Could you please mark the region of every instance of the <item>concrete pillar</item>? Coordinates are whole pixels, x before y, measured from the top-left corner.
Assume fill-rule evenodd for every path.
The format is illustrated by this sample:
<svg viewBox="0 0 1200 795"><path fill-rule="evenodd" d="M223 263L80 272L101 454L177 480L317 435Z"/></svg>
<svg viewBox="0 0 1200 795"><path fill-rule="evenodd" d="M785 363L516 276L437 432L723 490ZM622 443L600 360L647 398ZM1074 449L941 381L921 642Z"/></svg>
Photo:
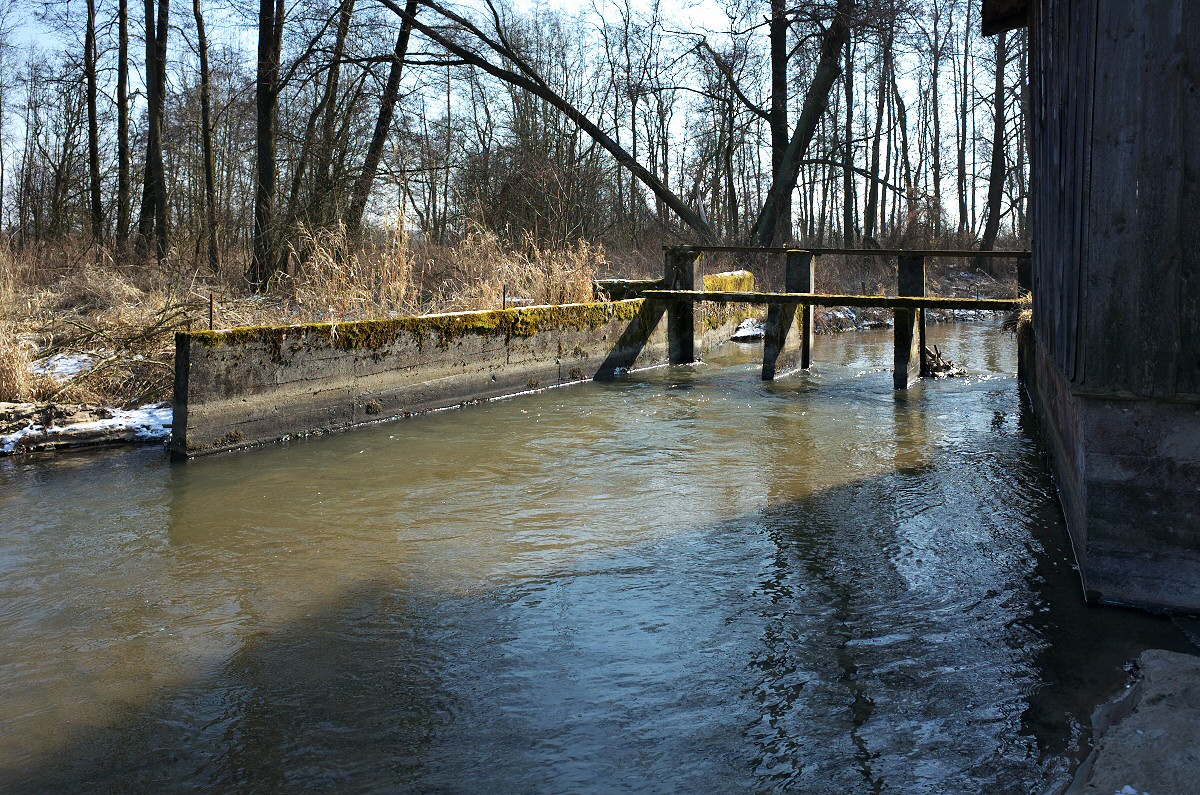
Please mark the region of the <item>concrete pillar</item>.
<svg viewBox="0 0 1200 795"><path fill-rule="evenodd" d="M669 364L687 364L697 361L695 349L695 303L688 301L671 301L667 308L668 322ZM686 247L672 247L666 251L664 262L664 288L670 290L694 290L696 266L701 253Z"/></svg>
<svg viewBox="0 0 1200 795"><path fill-rule="evenodd" d="M925 372L925 320L922 309L895 308L894 389L906 389ZM923 256L900 256L898 264L898 296L926 296L925 261Z"/></svg>
<svg viewBox="0 0 1200 795"><path fill-rule="evenodd" d="M769 304L765 326L762 380L773 380L778 373L809 367L811 356L812 328L811 307L792 304ZM787 253L785 273L785 292L813 292L813 256L810 252L794 250Z"/></svg>

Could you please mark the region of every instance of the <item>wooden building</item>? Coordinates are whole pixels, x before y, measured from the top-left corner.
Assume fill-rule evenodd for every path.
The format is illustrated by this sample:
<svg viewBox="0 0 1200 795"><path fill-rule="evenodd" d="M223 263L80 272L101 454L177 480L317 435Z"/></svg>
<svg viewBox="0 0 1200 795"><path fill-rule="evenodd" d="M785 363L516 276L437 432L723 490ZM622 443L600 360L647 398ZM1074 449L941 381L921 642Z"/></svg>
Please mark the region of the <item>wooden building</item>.
<svg viewBox="0 0 1200 795"><path fill-rule="evenodd" d="M1033 339L1024 352L1026 385L1051 449L1055 477L1088 597L1093 600L1200 611L1200 3L1195 0L982 0L984 33L1029 27Z"/></svg>

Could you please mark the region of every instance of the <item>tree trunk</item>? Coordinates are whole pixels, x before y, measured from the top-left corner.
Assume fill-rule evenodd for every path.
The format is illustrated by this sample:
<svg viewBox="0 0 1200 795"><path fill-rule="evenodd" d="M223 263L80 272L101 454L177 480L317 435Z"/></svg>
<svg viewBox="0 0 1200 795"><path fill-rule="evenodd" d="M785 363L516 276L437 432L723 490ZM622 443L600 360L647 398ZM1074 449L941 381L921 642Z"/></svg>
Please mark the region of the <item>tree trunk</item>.
<svg viewBox="0 0 1200 795"><path fill-rule="evenodd" d="M941 158L940 89L940 66L943 44L941 39L940 22L940 10L935 2L933 8L934 18L933 23L931 85L930 113L932 125L931 155L932 163L932 182L933 212L932 225L935 238L940 238L942 209L941 190L942 171Z"/></svg>
<svg viewBox="0 0 1200 795"><path fill-rule="evenodd" d="M876 216L879 208L880 188L878 181L880 172L880 152L887 93L887 67L891 57L891 36L886 33L882 45L883 51L881 59L876 103L875 126L871 144L870 167L871 177L864 215L864 239L874 240L876 236Z"/></svg>
<svg viewBox="0 0 1200 795"><path fill-rule="evenodd" d="M966 155L968 138L967 121L968 104L970 43L971 21L971 10L972 4L968 3L966 10L966 19L963 36L962 63L959 84L959 112L956 126L957 142L958 188L958 212L959 216L958 233L964 238L969 228L967 196L968 190L967 159Z"/></svg>
<svg viewBox="0 0 1200 795"><path fill-rule="evenodd" d="M213 149L211 119L211 91L206 30L200 0L193 0L193 9L197 30L200 72L201 128L201 139L204 175L204 223L208 265L214 273L219 273L220 265L216 223L215 171Z"/></svg>
<svg viewBox="0 0 1200 795"><path fill-rule="evenodd" d="M98 106L96 24L95 0L86 0L86 23L84 43L85 52L84 63L88 125L89 216L91 241L95 246L101 242L103 235L103 214L101 192Z"/></svg>
<svg viewBox="0 0 1200 795"><path fill-rule="evenodd" d="M769 31L771 62L771 98L769 114L773 174L781 173L789 141L788 126L788 57L787 36L789 28L786 0L771 0L771 15ZM775 194L773 212L777 220L770 245L786 245L792 238L792 192Z"/></svg>
<svg viewBox="0 0 1200 795"><path fill-rule="evenodd" d="M848 248L855 246L855 196L853 174L853 111L854 107L853 86L853 37L849 36L845 44L845 69L844 76L845 118L843 144L842 192L843 196L843 243Z"/></svg>
<svg viewBox="0 0 1200 795"><path fill-rule="evenodd" d="M256 91L256 169L253 253L246 279L256 292L265 292L276 269L277 257L274 222L276 199L277 166L276 159L277 139L276 134L281 35L283 18L283 0L260 0L258 55Z"/></svg>
<svg viewBox="0 0 1200 795"><path fill-rule="evenodd" d="M912 168L910 156L906 106L900 93L897 82L894 61L891 65L891 81L893 97L896 105L897 117L900 130L900 151L897 164L902 167L903 185L905 190L906 208L904 227L901 236L901 243L906 242L918 218L919 208L917 198L917 191L913 181Z"/></svg>
<svg viewBox="0 0 1200 795"><path fill-rule="evenodd" d="M321 225L337 219L338 203L331 171L332 166L341 62L343 58L351 19L356 0L341 0L334 44L324 92L324 110L322 122L322 134L316 157L315 197L318 204L318 217Z"/></svg>
<svg viewBox="0 0 1200 795"><path fill-rule="evenodd" d="M767 199L751 232L751 239L755 245L767 246L775 242L778 226L785 221L779 214L785 198L789 208L791 195L796 186L800 168L806 152L821 119L828 107L830 93L840 73L841 52L850 35L850 20L856 9L854 0L838 0L836 15L822 36L819 59L797 123L790 138L779 167L774 173Z"/></svg>
<svg viewBox="0 0 1200 795"><path fill-rule="evenodd" d="M166 91L165 84L169 7L169 0L159 0L156 16L154 0L145 0L146 34L147 151L145 160L143 193L138 223L139 239L139 253L144 254L149 247L151 236L155 239L156 258L160 261L165 258L167 251L166 189L162 147L162 133Z"/></svg>
<svg viewBox="0 0 1200 795"><path fill-rule="evenodd" d="M116 131L118 164L117 183L117 201L115 225L115 234L118 247L123 249L127 241L130 223L131 202L128 102L128 68L129 64L128 19L128 0L119 0L118 15L118 53L116 94L117 116L117 127Z"/></svg>
<svg viewBox="0 0 1200 795"><path fill-rule="evenodd" d="M157 38L155 50L156 68L156 83L155 87L157 111L156 158L154 188L156 257L161 262L168 254L168 244L167 196L165 169L163 161L162 138L166 101L166 79L167 47L169 27L169 0L159 0L157 19Z"/></svg>
<svg viewBox="0 0 1200 795"><path fill-rule="evenodd" d="M987 216L979 250L989 251L994 249L999 230L1005 174L1005 144L1004 69L1007 52L1006 43L1006 34L1002 32L996 35L995 60L994 117L988 196L986 210Z"/></svg>

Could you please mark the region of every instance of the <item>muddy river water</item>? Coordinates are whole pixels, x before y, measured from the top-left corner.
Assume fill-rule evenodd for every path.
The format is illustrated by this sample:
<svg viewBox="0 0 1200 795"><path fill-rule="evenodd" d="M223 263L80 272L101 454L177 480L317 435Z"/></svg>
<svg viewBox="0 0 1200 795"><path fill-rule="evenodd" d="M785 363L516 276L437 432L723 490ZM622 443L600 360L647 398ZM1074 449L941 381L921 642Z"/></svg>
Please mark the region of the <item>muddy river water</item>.
<svg viewBox="0 0 1200 795"><path fill-rule="evenodd" d="M1041 445L1015 383L1015 343L993 324L931 327L931 339L973 375L894 393L890 386L891 335L865 332L818 338L816 370L764 384L757 378L759 348L729 345L698 366L660 370L172 466L161 449L8 460L0 472L0 791L411 792L1031 792L1060 780L1087 741L1090 710L1125 682L1124 663L1149 646L1185 651L1188 643L1169 621L1133 611L1085 607Z"/></svg>

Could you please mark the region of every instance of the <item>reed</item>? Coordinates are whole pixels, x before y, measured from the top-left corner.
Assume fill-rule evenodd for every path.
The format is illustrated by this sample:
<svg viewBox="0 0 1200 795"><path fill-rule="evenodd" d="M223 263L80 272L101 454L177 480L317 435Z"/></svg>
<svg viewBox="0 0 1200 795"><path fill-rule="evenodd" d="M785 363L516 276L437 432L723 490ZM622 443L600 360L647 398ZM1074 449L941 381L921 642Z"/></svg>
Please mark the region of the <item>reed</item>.
<svg viewBox="0 0 1200 795"><path fill-rule="evenodd" d="M499 307L507 295L513 303L555 304L591 300L591 282L608 267L603 248L585 243L559 250L541 248L528 236L510 246L482 228L473 228L452 246L423 243L396 229L351 249L342 230L301 230L290 240L287 272L277 274L267 294L254 294L242 278L240 265L227 259L223 273L169 258L166 262L139 261L110 249L50 247L19 251L0 243L0 400L82 402L124 405L171 399L175 330L208 327L211 305L215 328L364 319ZM62 381L35 375L31 365L54 354L90 355L94 366Z"/></svg>

